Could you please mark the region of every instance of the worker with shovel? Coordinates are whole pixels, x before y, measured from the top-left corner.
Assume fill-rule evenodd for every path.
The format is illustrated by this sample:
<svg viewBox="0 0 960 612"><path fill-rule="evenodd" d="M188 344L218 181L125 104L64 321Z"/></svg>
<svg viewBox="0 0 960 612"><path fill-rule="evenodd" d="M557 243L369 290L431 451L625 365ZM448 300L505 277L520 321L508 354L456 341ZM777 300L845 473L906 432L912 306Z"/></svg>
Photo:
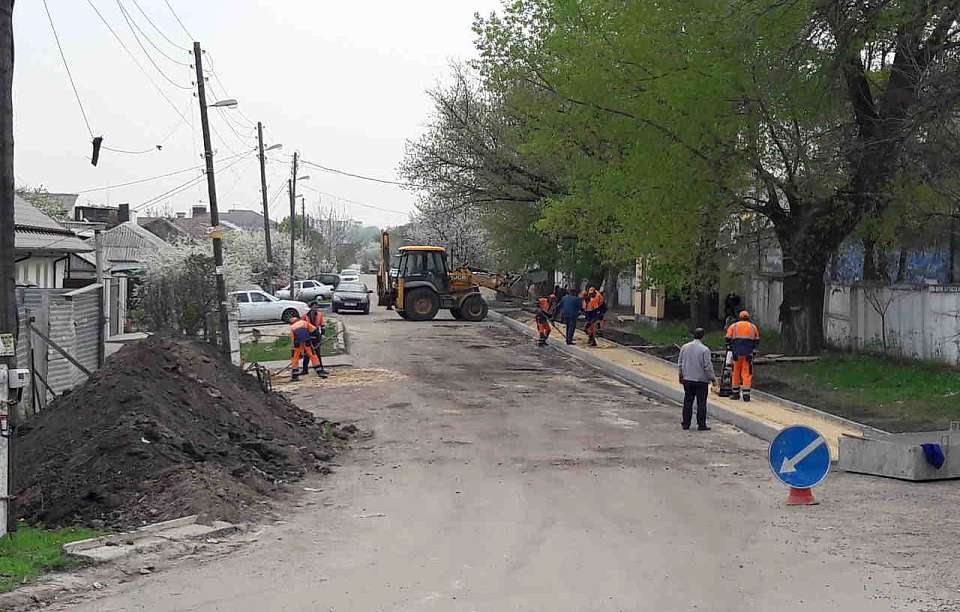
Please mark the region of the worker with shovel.
<svg viewBox="0 0 960 612"><path fill-rule="evenodd" d="M551 330L551 307L549 299L545 297L540 297L538 301L538 310L536 314L536 318L537 330L539 334L538 342L538 346L546 346Z"/></svg>
<svg viewBox="0 0 960 612"><path fill-rule="evenodd" d="M305 319L316 328L310 332L310 341L311 347L319 362L319 368L317 371L321 377L326 378L327 374L322 361L322 346L324 331L325 320L322 311L317 303L313 302L305 316ZM308 364L309 356L305 353L303 356L301 375L306 375L308 372Z"/></svg>
<svg viewBox="0 0 960 612"><path fill-rule="evenodd" d="M311 334L317 328L304 318L295 316L290 319L290 330L289 334L292 342L291 371L291 382L298 382L300 373L299 369L301 357L305 354L309 359L318 375L322 377L320 362L313 350L311 339Z"/></svg>

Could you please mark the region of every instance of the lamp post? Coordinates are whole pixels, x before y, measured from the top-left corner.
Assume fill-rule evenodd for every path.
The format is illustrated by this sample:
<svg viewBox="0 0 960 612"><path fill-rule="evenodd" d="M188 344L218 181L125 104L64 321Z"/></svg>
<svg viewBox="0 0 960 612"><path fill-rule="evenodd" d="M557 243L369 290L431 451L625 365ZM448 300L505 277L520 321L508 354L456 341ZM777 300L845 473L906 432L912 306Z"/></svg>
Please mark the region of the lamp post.
<svg viewBox="0 0 960 612"><path fill-rule="evenodd" d="M292 299L296 299L295 277L295 242L296 232L295 228L296 210L296 190L298 162L298 154L296 151L293 156L292 171L291 179L288 180L288 186L290 209L289 223L290 235L290 293ZM310 175L299 177L300 181L310 180Z"/></svg>
<svg viewBox="0 0 960 612"><path fill-rule="evenodd" d="M219 224L219 213L217 203L212 147L208 117L208 106L206 101L205 84L202 63L202 50L198 41L193 46L204 150L204 154L210 207L210 234L213 244L221 345L221 350L225 355L230 355L230 340L228 326L226 285L224 275L224 265L222 241L223 231ZM235 108L238 104L235 99L228 99L210 103L209 107L220 108Z"/></svg>

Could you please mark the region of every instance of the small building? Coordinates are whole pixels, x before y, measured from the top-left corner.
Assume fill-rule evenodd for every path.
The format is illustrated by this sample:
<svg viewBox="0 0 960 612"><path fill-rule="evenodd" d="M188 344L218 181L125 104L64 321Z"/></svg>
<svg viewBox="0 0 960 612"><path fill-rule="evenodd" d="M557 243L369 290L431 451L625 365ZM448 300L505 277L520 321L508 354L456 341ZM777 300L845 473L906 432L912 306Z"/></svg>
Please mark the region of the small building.
<svg viewBox="0 0 960 612"><path fill-rule="evenodd" d="M14 195L15 237L15 255L16 279L18 285L52 289L64 287L64 278L68 276L71 255L93 252L93 246L79 238L74 232L66 228L18 195Z"/></svg>

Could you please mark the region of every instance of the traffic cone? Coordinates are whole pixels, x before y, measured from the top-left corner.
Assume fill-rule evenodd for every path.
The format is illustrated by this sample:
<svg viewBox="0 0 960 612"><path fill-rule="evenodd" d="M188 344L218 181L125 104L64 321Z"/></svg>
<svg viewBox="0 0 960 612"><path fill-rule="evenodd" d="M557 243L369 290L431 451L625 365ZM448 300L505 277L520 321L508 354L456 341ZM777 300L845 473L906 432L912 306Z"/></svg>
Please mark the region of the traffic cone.
<svg viewBox="0 0 960 612"><path fill-rule="evenodd" d="M791 506L802 505L815 505L819 503L814 497L810 488L800 488L790 487L789 495L786 504Z"/></svg>

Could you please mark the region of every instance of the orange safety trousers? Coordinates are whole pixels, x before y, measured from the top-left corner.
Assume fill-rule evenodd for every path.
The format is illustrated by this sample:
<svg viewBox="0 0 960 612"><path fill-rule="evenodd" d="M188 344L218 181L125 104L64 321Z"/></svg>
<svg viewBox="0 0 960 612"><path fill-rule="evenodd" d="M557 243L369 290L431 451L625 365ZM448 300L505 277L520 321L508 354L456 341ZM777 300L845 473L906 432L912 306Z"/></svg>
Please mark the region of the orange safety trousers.
<svg viewBox="0 0 960 612"><path fill-rule="evenodd" d="M540 334L549 335L551 331L551 326L548 320L547 322L537 322L537 329Z"/></svg>
<svg viewBox="0 0 960 612"><path fill-rule="evenodd" d="M734 392L739 391L741 386L747 390L751 389L752 383L752 367L751 358L747 356L739 356L734 359L732 375L732 385Z"/></svg>
<svg viewBox="0 0 960 612"><path fill-rule="evenodd" d="M306 342L294 347L293 354L291 358L291 368L295 371L299 369L302 356L305 353L313 366L319 366L319 359L310 344Z"/></svg>

